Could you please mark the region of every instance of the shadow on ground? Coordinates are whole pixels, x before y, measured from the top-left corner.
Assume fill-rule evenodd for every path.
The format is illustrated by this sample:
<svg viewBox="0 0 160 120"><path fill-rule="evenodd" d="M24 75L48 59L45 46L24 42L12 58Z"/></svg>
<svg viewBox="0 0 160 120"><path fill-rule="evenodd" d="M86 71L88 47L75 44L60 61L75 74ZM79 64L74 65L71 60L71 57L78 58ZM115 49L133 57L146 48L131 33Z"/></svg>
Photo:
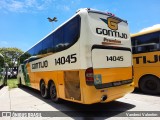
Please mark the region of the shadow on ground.
<svg viewBox="0 0 160 120"><path fill-rule="evenodd" d="M84 119L87 117L87 120L90 119L94 119L94 117L99 117L99 119L104 119L118 115L135 107L135 105L130 104L118 101L115 101L107 103L100 103L89 105L85 105L71 102L63 100L61 100L61 103L57 104L53 102L49 99L45 99L41 97L40 92L34 89L24 86L22 87L20 87L20 89L30 94L35 97L36 97L41 100L42 100L47 104L48 104L53 107L57 109L61 112L61 116L63 113L66 118L66 116L74 118L80 117ZM52 111L51 109L47 111Z"/></svg>
<svg viewBox="0 0 160 120"><path fill-rule="evenodd" d="M0 85L0 89L2 89L4 86L5 85Z"/></svg>
<svg viewBox="0 0 160 120"><path fill-rule="evenodd" d="M136 88L135 89L132 93L135 94L146 95L151 96L155 96L160 97L160 94L157 94L155 95L143 93L140 89Z"/></svg>

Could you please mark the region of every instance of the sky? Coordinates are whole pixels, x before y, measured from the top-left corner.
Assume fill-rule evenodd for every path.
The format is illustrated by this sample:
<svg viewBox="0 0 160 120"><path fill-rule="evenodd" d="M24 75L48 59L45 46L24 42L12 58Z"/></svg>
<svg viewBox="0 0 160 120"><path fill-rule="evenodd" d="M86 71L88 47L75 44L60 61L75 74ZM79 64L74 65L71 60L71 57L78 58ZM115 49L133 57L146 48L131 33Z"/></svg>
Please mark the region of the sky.
<svg viewBox="0 0 160 120"><path fill-rule="evenodd" d="M91 8L106 12L110 12L123 19L128 21L129 25L130 33L134 33L153 27L160 27L160 0L0 0L0 47L16 47L24 51L28 50L28 49L39 41L54 29L56 28L68 19L73 16L78 9L83 8ZM59 20L52 25L47 19L49 17L53 18L55 16Z"/></svg>

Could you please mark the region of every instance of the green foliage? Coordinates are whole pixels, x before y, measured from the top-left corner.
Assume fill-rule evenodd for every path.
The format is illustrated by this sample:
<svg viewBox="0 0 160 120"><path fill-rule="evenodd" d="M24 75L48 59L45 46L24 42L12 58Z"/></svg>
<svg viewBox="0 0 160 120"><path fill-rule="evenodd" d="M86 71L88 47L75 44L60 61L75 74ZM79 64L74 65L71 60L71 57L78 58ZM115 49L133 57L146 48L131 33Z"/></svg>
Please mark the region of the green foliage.
<svg viewBox="0 0 160 120"><path fill-rule="evenodd" d="M0 52L0 73L1 71L1 70L4 65L4 59L2 54Z"/></svg>
<svg viewBox="0 0 160 120"><path fill-rule="evenodd" d="M8 63L9 67L14 67L16 63L17 61L18 63L18 58L22 53L23 55L23 51L17 48L0 48L0 52L4 57L5 62Z"/></svg>
<svg viewBox="0 0 160 120"><path fill-rule="evenodd" d="M9 85L9 89L16 88L18 87L17 83L18 85L18 80L16 79L8 79L7 82L8 87Z"/></svg>

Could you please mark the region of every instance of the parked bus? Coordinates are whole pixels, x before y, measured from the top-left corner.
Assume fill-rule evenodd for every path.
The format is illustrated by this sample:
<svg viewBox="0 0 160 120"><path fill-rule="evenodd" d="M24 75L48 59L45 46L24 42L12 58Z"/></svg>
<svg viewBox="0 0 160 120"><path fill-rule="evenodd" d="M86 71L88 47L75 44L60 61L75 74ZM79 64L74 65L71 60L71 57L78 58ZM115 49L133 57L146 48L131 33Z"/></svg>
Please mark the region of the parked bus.
<svg viewBox="0 0 160 120"><path fill-rule="evenodd" d="M3 73L4 65L4 58L2 54L0 52L0 86L4 85L4 77Z"/></svg>
<svg viewBox="0 0 160 120"><path fill-rule="evenodd" d="M160 72L159 74L160 66L160 28L155 28L157 29L148 30L131 35L132 45L133 56L134 74L134 79L135 87L139 88L145 93L153 94L157 94L160 93Z"/></svg>
<svg viewBox="0 0 160 120"><path fill-rule="evenodd" d="M50 96L53 102L57 102L62 99L79 103L85 104L89 104L101 102L108 102L114 100L123 96L133 91L134 87L133 82L132 65L132 61L131 44L129 31L127 22L117 17L110 13L106 13L89 9L81 9L76 12L76 14L52 32L45 37L43 39L22 55L19 57L20 63L18 77L19 83L40 90L42 97L46 98L46 97Z"/></svg>

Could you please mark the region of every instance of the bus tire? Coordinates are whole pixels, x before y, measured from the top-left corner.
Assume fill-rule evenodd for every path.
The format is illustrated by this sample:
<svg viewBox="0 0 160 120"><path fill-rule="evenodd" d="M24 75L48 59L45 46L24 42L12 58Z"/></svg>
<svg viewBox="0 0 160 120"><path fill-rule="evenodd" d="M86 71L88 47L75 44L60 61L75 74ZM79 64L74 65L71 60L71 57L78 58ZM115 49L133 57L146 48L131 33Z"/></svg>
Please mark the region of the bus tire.
<svg viewBox="0 0 160 120"><path fill-rule="evenodd" d="M160 79L154 76L148 75L150 76L146 76L141 79L140 82L139 86L142 91L143 92L149 94L158 94L160 91Z"/></svg>
<svg viewBox="0 0 160 120"><path fill-rule="evenodd" d="M51 100L56 103L60 102L59 101L59 97L58 99L57 93L56 86L54 82L53 81L50 85L50 89L49 87L50 90L49 91Z"/></svg>
<svg viewBox="0 0 160 120"><path fill-rule="evenodd" d="M48 96L47 87L46 89L45 83L46 82L42 81L40 83L40 89L41 95L43 98L47 98Z"/></svg>

